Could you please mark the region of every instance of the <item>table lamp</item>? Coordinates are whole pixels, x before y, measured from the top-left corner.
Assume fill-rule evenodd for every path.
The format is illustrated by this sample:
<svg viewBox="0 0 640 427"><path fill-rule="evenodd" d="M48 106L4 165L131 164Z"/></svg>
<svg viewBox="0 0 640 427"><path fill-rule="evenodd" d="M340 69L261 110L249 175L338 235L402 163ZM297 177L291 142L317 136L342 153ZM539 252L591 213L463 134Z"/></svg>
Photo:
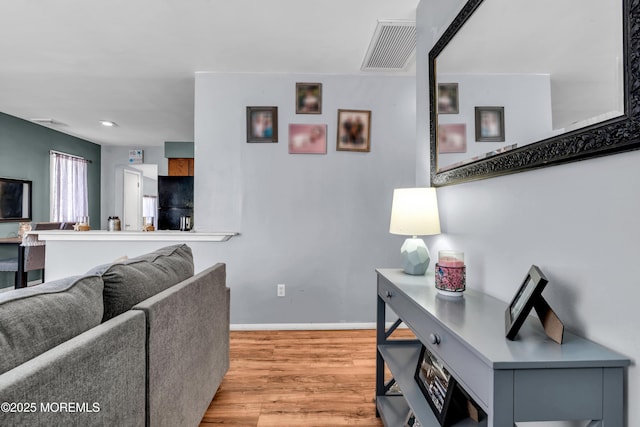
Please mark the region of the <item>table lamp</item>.
<svg viewBox="0 0 640 427"><path fill-rule="evenodd" d="M424 275L427 269L430 261L429 252L423 240L416 236L425 235L434 235L440 233L440 226L435 188L403 188L394 190L389 233L394 234L412 236L406 239L401 248L403 269L405 273L413 275Z"/></svg>

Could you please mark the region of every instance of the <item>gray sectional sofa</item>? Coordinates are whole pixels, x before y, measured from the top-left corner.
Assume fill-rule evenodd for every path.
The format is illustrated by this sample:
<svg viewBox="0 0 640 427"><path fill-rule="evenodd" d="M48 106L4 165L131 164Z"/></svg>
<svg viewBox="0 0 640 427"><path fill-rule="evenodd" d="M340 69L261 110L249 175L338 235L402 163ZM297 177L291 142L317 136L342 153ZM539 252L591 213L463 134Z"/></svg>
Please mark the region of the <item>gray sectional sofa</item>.
<svg viewBox="0 0 640 427"><path fill-rule="evenodd" d="M194 276L191 249L186 245L173 245L136 258L97 267L84 276L72 277L0 294L0 426L198 426L229 367L229 289L226 285L226 266L218 263Z"/></svg>

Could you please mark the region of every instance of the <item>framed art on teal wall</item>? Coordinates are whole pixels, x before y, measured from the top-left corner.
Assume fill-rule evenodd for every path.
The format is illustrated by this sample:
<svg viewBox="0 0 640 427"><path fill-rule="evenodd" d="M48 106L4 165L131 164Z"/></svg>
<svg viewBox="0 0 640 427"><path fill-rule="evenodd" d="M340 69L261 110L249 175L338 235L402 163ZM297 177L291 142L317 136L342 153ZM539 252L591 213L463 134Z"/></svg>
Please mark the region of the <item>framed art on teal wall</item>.
<svg viewBox="0 0 640 427"><path fill-rule="evenodd" d="M27 180L23 180L4 178L0 178L0 222L23 221L31 221L32 217L31 208L32 210L32 182Z"/></svg>

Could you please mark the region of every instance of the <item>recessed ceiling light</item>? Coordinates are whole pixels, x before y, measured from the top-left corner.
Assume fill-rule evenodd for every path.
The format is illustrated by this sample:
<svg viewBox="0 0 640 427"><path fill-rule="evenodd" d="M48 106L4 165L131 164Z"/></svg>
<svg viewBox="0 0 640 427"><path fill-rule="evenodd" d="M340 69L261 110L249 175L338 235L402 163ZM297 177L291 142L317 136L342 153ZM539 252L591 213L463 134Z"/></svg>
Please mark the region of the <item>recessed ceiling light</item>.
<svg viewBox="0 0 640 427"><path fill-rule="evenodd" d="M106 120L100 120L99 123L106 127L116 127L117 125L115 122Z"/></svg>

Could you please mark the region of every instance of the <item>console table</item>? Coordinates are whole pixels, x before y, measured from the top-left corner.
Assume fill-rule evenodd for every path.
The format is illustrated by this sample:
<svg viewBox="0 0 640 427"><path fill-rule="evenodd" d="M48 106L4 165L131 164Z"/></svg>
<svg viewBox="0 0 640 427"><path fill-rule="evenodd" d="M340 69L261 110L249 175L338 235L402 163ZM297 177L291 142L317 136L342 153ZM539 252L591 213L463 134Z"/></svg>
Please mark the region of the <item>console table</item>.
<svg viewBox="0 0 640 427"><path fill-rule="evenodd" d="M422 344L438 359L487 416L479 424L468 418L459 422L455 426L478 426L513 427L515 422L569 420L593 420L589 426L623 427L624 423L624 376L630 361L625 357L600 345L567 332L561 346L546 336L538 320L532 317L526 320L515 341L505 339L504 316L507 303L468 288L462 297L440 296L434 287L433 271L424 276L411 276L398 269L377 269L377 331L376 398L377 412L386 426L402 426L409 412L413 413L422 426L435 427L439 424L414 378ZM393 338L392 333L402 321L412 330L417 339L405 340ZM389 391L385 378L385 364L403 395ZM392 327L387 327L387 306L398 316Z"/></svg>

